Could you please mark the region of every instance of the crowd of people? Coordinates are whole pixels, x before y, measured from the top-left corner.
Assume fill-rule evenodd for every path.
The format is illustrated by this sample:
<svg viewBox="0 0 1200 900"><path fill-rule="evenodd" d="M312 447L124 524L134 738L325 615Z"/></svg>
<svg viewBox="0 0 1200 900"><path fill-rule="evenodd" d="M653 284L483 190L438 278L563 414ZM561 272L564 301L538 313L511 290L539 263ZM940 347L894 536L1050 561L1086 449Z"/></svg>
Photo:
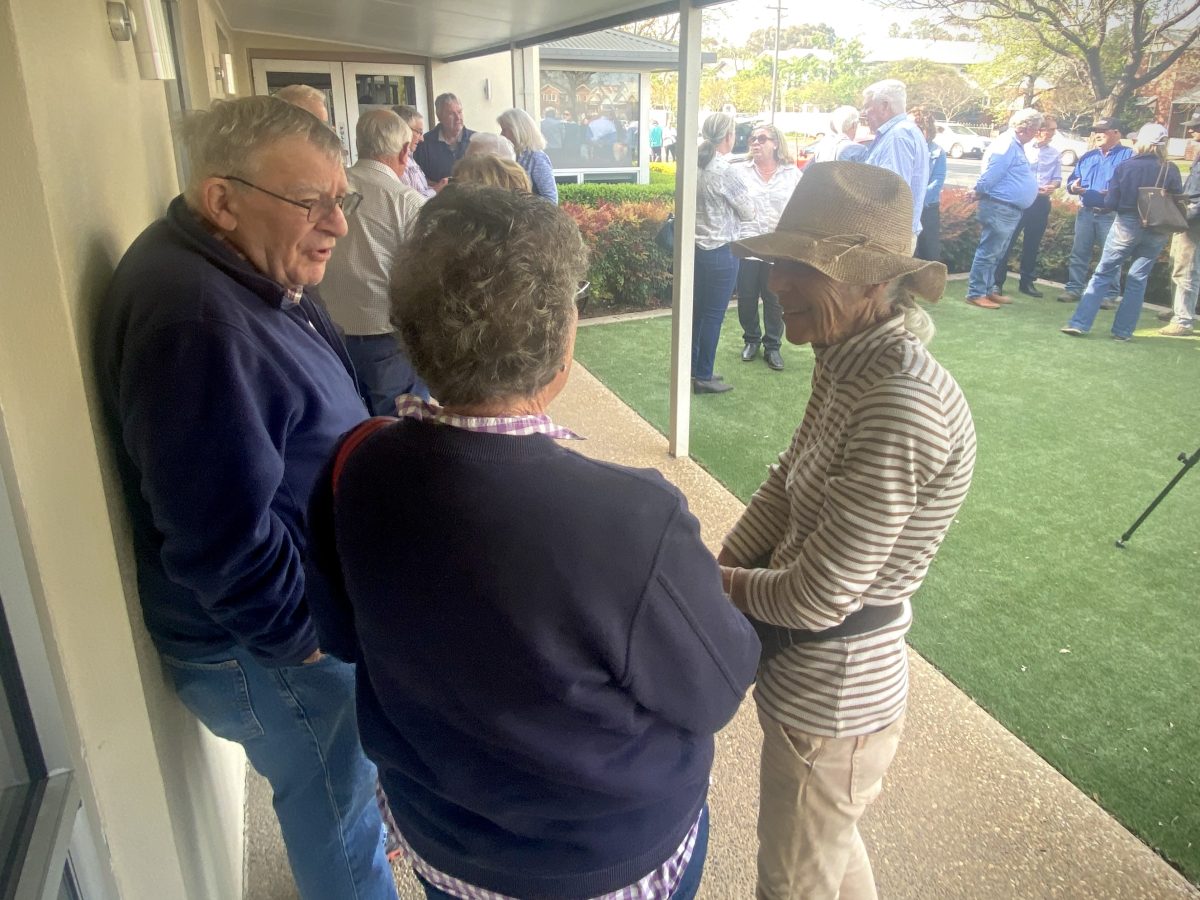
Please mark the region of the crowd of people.
<svg viewBox="0 0 1200 900"><path fill-rule="evenodd" d="M396 899L389 857L408 861L430 899L685 900L696 897L707 856L714 735L733 717L753 681L763 732L757 895L766 898L874 896L874 880L856 823L879 791L904 726L911 602L971 483L975 446L971 414L955 381L925 349L933 326L915 299L941 296L946 267L911 256L914 206L906 180L879 166L835 160L799 180L779 131L756 128L747 165L729 165L734 120L721 114L706 121L701 152L705 227L696 250L713 311L727 303L743 257L748 289L776 304L760 324L745 311L746 348L812 344L818 361L811 401L792 439L713 558L681 493L656 472L611 465L572 452L574 433L551 420L547 407L569 380L587 250L573 219L535 192L538 146L522 116L500 116L514 158L480 152L454 95L442 94L430 132L409 109L364 112L356 126L357 163L345 170L341 142L308 97L221 100L184 122L191 171L183 192L124 254L103 303L95 353L133 530L142 616L179 698L213 734L239 743L268 783L301 897ZM704 318L705 343L692 363L712 386L713 321Z"/></svg>

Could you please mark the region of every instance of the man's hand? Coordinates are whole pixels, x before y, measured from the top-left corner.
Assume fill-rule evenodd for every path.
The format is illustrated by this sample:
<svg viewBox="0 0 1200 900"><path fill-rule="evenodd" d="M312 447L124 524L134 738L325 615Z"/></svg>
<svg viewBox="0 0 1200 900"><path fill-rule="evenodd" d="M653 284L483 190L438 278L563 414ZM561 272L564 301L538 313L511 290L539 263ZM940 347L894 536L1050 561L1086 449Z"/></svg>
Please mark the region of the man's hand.
<svg viewBox="0 0 1200 900"><path fill-rule="evenodd" d="M434 182L429 185L437 194L449 183L449 177L439 180L441 181Z"/></svg>
<svg viewBox="0 0 1200 900"><path fill-rule="evenodd" d="M302 665L311 665L321 660L325 654L318 648L301 662Z"/></svg>

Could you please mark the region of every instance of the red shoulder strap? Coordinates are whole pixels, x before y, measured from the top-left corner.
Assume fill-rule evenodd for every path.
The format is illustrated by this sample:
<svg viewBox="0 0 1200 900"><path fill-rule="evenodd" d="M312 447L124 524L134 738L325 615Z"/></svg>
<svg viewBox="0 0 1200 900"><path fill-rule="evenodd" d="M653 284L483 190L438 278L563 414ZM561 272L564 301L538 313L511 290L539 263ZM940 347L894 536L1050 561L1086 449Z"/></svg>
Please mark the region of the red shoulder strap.
<svg viewBox="0 0 1200 900"><path fill-rule="evenodd" d="M393 417L386 417L380 416L367 419L348 432L338 449L333 465L331 476L333 493L336 499L338 485L345 465L352 453L369 437L384 427L398 421Z"/></svg>

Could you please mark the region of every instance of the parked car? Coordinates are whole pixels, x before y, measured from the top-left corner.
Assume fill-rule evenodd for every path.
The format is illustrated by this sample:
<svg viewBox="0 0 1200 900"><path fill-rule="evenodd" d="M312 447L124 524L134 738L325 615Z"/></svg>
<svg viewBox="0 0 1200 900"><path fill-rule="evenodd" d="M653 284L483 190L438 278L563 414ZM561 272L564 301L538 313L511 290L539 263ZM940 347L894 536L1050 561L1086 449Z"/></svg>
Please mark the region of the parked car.
<svg viewBox="0 0 1200 900"><path fill-rule="evenodd" d="M981 158L992 139L973 127L958 123L944 122L936 122L935 143L942 147L951 158L959 159L965 156Z"/></svg>
<svg viewBox="0 0 1200 900"><path fill-rule="evenodd" d="M1061 151L1062 155L1061 161L1063 166L1073 167L1081 156L1092 146L1087 137L1059 130L1051 142L1051 146Z"/></svg>

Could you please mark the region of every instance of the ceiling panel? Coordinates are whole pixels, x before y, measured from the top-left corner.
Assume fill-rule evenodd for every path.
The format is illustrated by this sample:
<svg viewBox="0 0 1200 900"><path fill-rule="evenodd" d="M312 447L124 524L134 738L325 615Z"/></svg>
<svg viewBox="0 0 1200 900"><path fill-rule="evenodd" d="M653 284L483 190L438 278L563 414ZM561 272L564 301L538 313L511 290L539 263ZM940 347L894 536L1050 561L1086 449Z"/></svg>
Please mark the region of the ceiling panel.
<svg viewBox="0 0 1200 900"><path fill-rule="evenodd" d="M576 30L591 30L663 11L664 3L642 0L461 0L276 0L221 0L232 28L357 45L438 58L461 57L501 48L510 43L526 43Z"/></svg>

